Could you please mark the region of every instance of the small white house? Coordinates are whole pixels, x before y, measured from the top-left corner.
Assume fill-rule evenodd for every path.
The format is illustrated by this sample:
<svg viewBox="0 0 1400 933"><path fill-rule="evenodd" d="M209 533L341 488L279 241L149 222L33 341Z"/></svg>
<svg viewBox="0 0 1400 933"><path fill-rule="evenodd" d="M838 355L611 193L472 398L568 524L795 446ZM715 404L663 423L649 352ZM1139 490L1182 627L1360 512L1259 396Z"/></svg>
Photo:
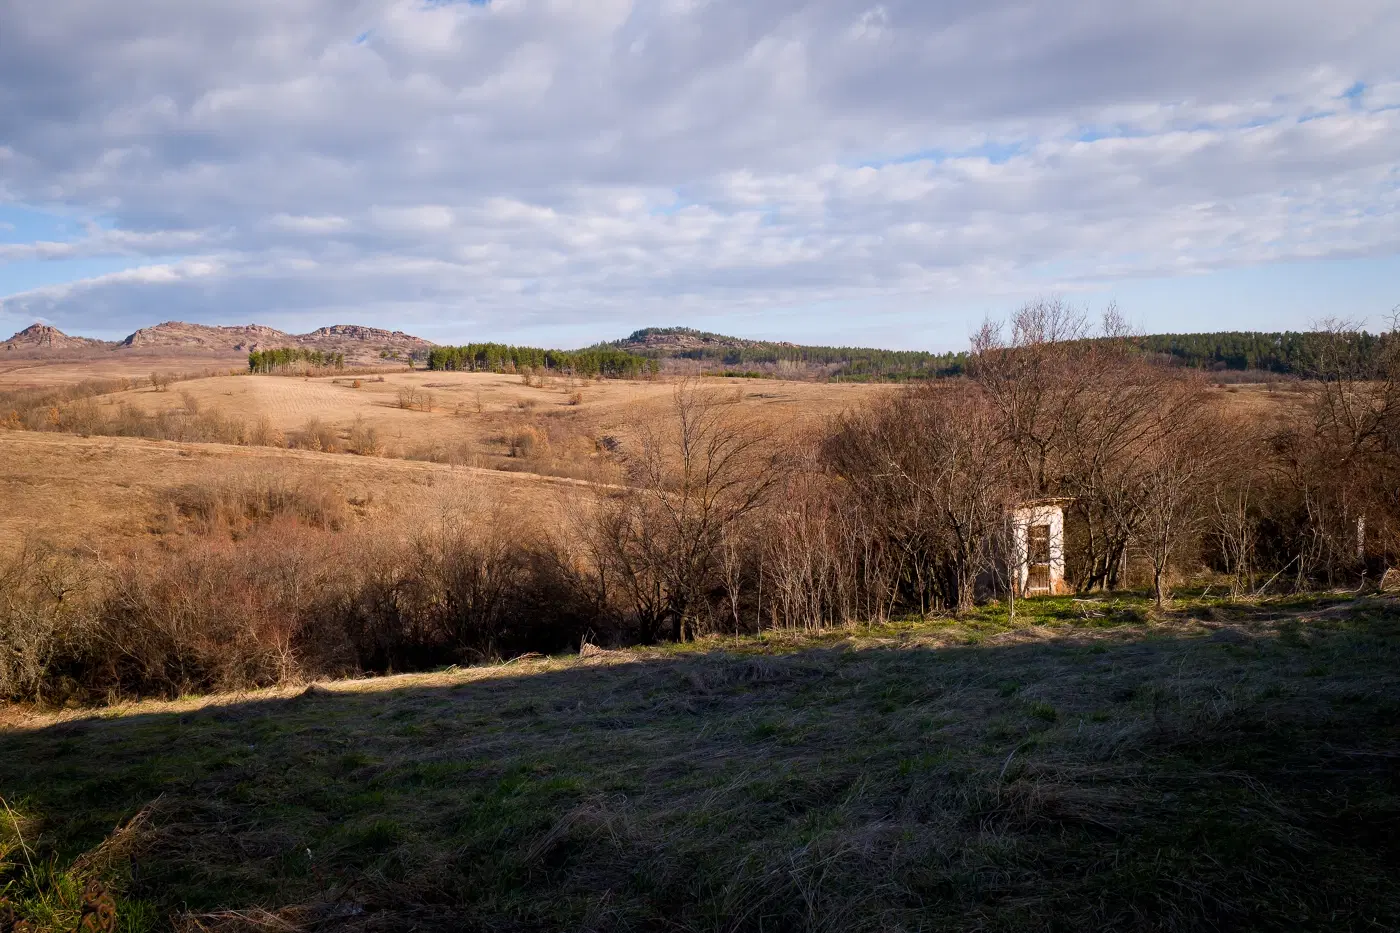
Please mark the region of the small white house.
<svg viewBox="0 0 1400 933"><path fill-rule="evenodd" d="M1024 597L1059 594L1069 592L1065 580L1065 554L1064 505L1071 500L1063 498L1045 498L1025 502L1013 510L1011 515L1014 570L1013 575L1017 595Z"/></svg>

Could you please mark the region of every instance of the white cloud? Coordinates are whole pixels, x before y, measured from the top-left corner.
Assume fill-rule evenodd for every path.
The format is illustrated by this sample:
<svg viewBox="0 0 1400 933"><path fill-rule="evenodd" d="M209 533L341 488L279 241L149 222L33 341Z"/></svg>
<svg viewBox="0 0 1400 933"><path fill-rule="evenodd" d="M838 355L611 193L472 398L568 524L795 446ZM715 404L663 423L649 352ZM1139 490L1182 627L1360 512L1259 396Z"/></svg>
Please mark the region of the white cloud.
<svg viewBox="0 0 1400 933"><path fill-rule="evenodd" d="M350 225L346 218L335 215L319 215L313 216L301 215L295 216L283 213L279 213L268 219L267 224L270 228L293 233L324 234L346 230Z"/></svg>
<svg viewBox="0 0 1400 933"><path fill-rule="evenodd" d="M501 0L486 4L312 0L134 0L117 8L27 4L0 12L0 200L103 219L80 240L0 245L0 263L98 256L186 259L0 299L0 312L40 313L75 329L151 316L279 322L336 314L403 327L406 317L448 334L509 324L650 319L900 295L984 295L1315 257L1392 255L1400 250L1400 65L1400 8L1381 0L1212 4L1091 0L1052 4L840 0L745 3Z"/></svg>

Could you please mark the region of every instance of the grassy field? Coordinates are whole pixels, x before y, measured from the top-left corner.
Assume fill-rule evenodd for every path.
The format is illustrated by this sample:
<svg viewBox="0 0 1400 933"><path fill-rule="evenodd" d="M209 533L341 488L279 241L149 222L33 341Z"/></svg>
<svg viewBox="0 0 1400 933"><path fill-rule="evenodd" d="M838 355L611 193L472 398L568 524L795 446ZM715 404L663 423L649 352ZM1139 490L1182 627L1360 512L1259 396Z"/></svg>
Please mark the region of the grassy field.
<svg viewBox="0 0 1400 933"><path fill-rule="evenodd" d="M1139 599L1025 601L1014 626L994 607L968 620L933 619L874 628L516 661L498 666L63 714L16 714L0 734L0 883L13 908L43 929L74 929L86 884L97 879L114 900L121 929L842 930L1390 930L1400 917L1400 608L1393 600L1338 597L1242 603L1193 598L1157 614Z"/></svg>
<svg viewBox="0 0 1400 933"><path fill-rule="evenodd" d="M203 409L253 420L266 417L274 428L290 436L303 428L308 418L316 418L343 432L357 421L378 431L388 455L418 457L452 455L480 466L505 466L510 456L510 436L532 429L551 449L555 461L586 461L597 449L597 440L605 435L624 433L633 425L663 416L671 404L675 380L635 381L550 378L528 386L519 375L416 371L388 372L379 377L214 376L180 383L167 393L140 389L105 396L104 405L130 404L146 412L182 408L191 400ZM706 383L733 395L743 416L755 419L770 430L799 429L888 391L890 387L735 379L707 379ZM407 408L400 397L405 390L416 393Z"/></svg>
<svg viewBox="0 0 1400 933"><path fill-rule="evenodd" d="M209 372L216 373L243 372L247 367L247 355L238 353L203 353L147 350L143 351L94 351L88 354L66 355L26 355L16 359L0 356L0 390L39 388L72 385L89 380L111 380L120 379L145 380L153 372L191 375Z"/></svg>
<svg viewBox="0 0 1400 933"><path fill-rule="evenodd" d="M291 483L313 483L341 494L352 517L382 522L412 522L437 484L470 481L509 503L526 501L529 511L553 511L555 484L490 478L487 474L574 479L606 484L618 481L616 456L638 424L655 423L668 414L676 382L579 382L555 379L529 386L517 375L388 371L381 376L305 378L248 375L193 378L158 392L148 385L98 396L90 402L100 421L117 417L125 406L150 414L166 410L212 414L270 427L272 447L95 436L0 429L0 538L0 553L16 549L25 537L36 532L57 545L103 548L146 538L173 489L246 472L278 473ZM717 378L706 382L735 397L738 416L769 436L793 436L890 388ZM22 376L35 386L60 386L72 381L81 364L27 362L1 378ZM302 445L313 421L337 453L286 448ZM374 434L373 456L353 453L355 432ZM407 389L432 402L419 408L401 408L399 396ZM111 377L116 373L93 371L89 375Z"/></svg>
<svg viewBox="0 0 1400 933"><path fill-rule="evenodd" d="M186 489L256 484L260 480L321 492L338 504L347 523L380 528L387 534L413 530L419 522L465 494L512 505L530 514L555 515L577 483L568 479L443 464L271 448L169 442L0 430L0 499L7 506L0 513L0 556L18 548L27 538L38 537L64 548L94 549L103 553L182 529L174 507Z"/></svg>

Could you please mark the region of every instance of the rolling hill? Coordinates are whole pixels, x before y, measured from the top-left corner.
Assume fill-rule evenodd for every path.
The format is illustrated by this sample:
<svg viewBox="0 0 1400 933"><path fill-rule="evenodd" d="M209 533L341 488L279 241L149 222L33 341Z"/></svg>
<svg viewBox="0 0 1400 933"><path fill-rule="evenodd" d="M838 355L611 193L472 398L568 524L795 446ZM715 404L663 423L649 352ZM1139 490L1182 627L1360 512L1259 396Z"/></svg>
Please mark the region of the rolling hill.
<svg viewBox="0 0 1400 933"><path fill-rule="evenodd" d="M0 350L13 352L32 351L65 351L110 348L114 344L94 339L69 335L51 326L40 323L36 323L14 334L11 338L0 343Z"/></svg>
<svg viewBox="0 0 1400 933"><path fill-rule="evenodd" d="M407 333L359 325L341 324L322 327L305 334L291 334L265 325L217 326L170 321L137 330L119 342L111 342L69 335L49 325L36 323L0 344L0 350L44 356L95 350L121 351L136 350L195 355L244 353L259 349L298 347L330 353L343 353L348 360L363 361L389 356L400 357L425 352L435 344Z"/></svg>

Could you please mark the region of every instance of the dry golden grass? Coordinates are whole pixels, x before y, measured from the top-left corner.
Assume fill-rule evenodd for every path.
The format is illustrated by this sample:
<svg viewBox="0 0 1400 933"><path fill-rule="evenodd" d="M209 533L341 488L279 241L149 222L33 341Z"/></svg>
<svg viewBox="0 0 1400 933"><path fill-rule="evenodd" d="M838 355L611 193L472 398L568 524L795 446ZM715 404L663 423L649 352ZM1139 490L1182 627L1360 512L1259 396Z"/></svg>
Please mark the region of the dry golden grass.
<svg viewBox="0 0 1400 933"><path fill-rule="evenodd" d="M13 552L24 540L39 537L60 546L105 549L179 528L169 516L174 489L222 483L248 473L277 473L284 482L328 488L348 504L352 522L410 523L442 496L444 484L471 483L511 502L529 502L527 511L559 513L558 482L541 481L541 474L606 483L616 480L615 450L629 438L629 427L665 416L672 402L675 381L634 382L545 379L529 386L519 375L423 372L308 378L239 374L194 378L158 392L146 382L151 370L188 372L195 359L189 356L105 356L79 361L9 361L0 366L0 387L62 387L87 379L130 378L143 384L83 402L111 421L126 407L150 414L168 410L218 415L246 424L250 446L185 443L0 430L0 551ZM799 432L890 389L882 386L715 379L705 383L736 400L738 409L770 433ZM400 403L407 394L419 401L410 408Z"/></svg>
<svg viewBox="0 0 1400 933"><path fill-rule="evenodd" d="M404 455L447 439L468 441L485 453L500 445L496 438L504 430L524 422L567 421L577 433L594 435L622 430L627 424L661 414L669 406L676 383L664 380L641 382L547 379L541 387L527 386L519 375L417 371L384 374L382 383L373 377L224 376L181 383L178 392L156 393L142 388L105 397L112 405L127 402L148 411L181 406L186 392L201 405L252 419L266 415L277 428L289 434L301 429L310 416L343 428L361 417ZM886 386L719 379L704 382L740 399L740 408L755 414L772 427L798 427L839 412L890 389ZM402 401L411 390L415 399L431 395L431 410L421 403L405 406Z"/></svg>
<svg viewBox="0 0 1400 933"><path fill-rule="evenodd" d="M114 380L119 379L146 380L152 372L181 374L222 373L247 370L247 357L243 354L203 354L162 352L95 351L91 354L77 356L10 358L0 356L0 390L58 387L78 384L87 380Z"/></svg>
<svg viewBox="0 0 1400 933"><path fill-rule="evenodd" d="M284 483L331 491L343 499L352 522L375 522L389 533L436 508L443 499L466 487L531 510L558 510L560 493L577 484L567 479L429 463L268 448L162 442L128 438L82 438L69 435L0 430L0 540L0 553L15 549L28 537L39 537L63 547L107 548L179 530L179 523L168 517L178 490L192 486L211 487L273 473Z"/></svg>

